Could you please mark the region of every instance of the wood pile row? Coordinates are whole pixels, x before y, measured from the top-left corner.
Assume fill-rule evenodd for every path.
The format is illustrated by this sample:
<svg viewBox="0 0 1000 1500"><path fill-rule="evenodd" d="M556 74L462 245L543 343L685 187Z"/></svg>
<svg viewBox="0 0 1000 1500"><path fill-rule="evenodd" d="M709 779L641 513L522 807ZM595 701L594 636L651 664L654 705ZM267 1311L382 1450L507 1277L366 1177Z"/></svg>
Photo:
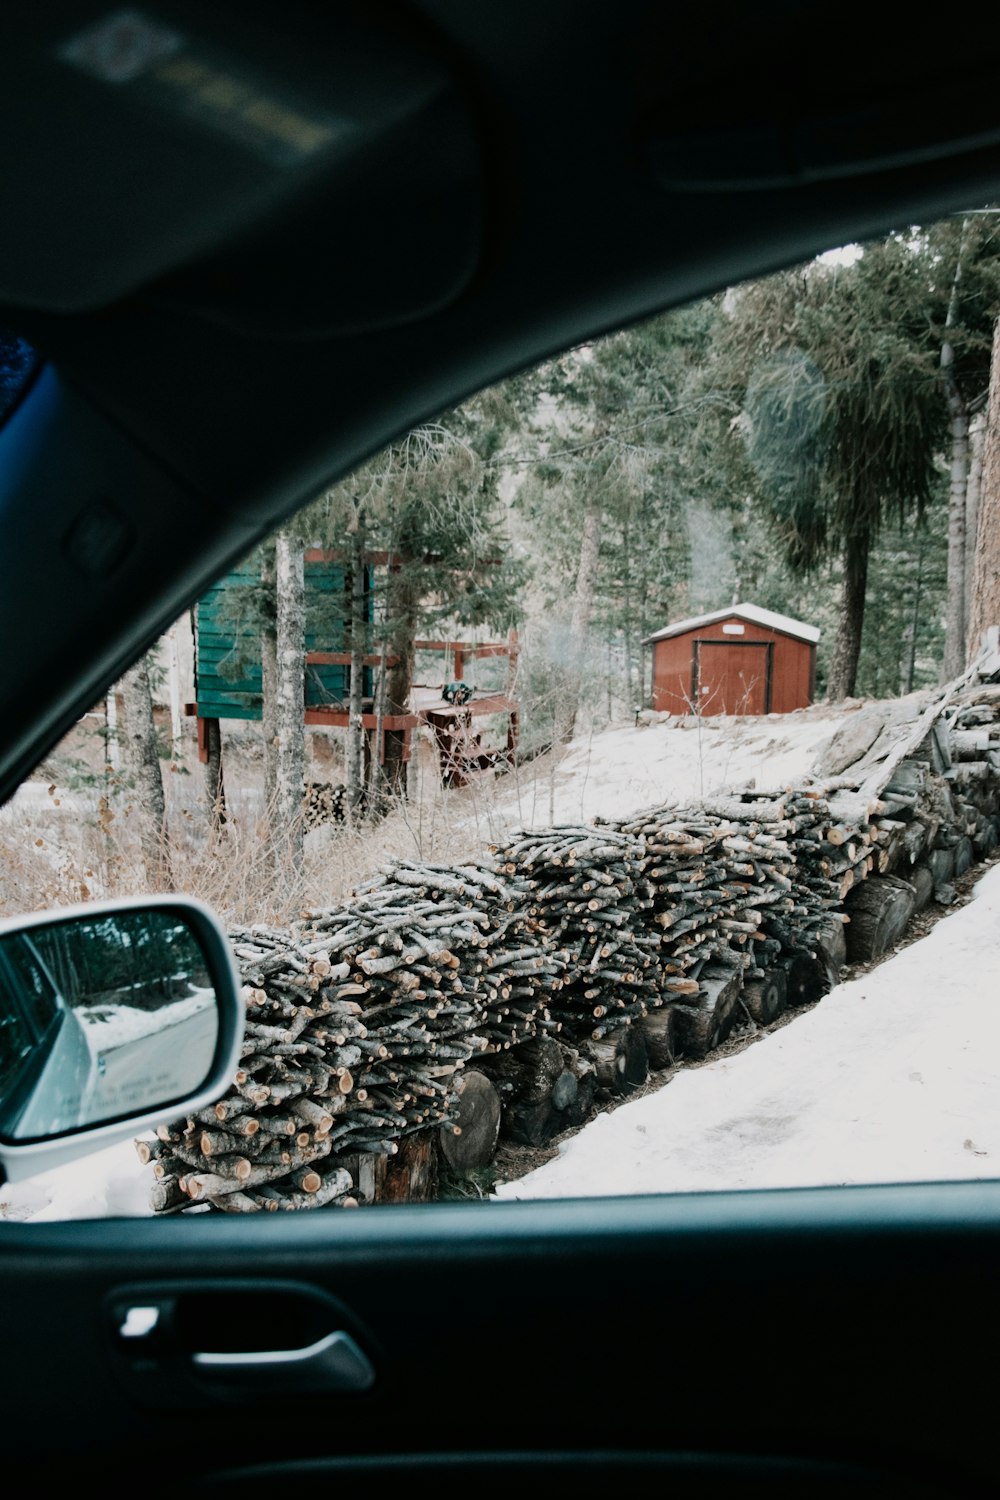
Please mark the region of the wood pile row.
<svg viewBox="0 0 1000 1500"><path fill-rule="evenodd" d="M646 841L646 873L655 890L653 921L660 930L660 955L665 990L675 1002L673 1022L677 1051L701 1057L725 1039L740 1016L739 1004L745 983L786 994L787 987L773 971L804 963L812 930L829 919L823 896L796 881L798 845L822 815L822 803L813 795L783 791L769 796L752 791L682 809L660 809L633 817L621 827ZM755 1019L773 1020L778 1008L772 1000L769 1014Z"/></svg>
<svg viewBox="0 0 1000 1500"><path fill-rule="evenodd" d="M558 965L557 984L550 1011L570 1040L601 1037L639 1017L661 1000L654 963L655 935L643 932L642 912L652 908L652 889L643 876L643 849L641 843L628 835L602 828L562 826L518 835L510 845L496 852L500 868L507 876L519 876L528 896L527 912L549 945L550 962Z"/></svg>
<svg viewBox="0 0 1000 1500"><path fill-rule="evenodd" d="M307 914L292 930L256 926L229 930L248 1008L241 1069L228 1096L202 1115L159 1129L159 1144L138 1143L142 1159L154 1162L153 1208L163 1212L199 1202L228 1212L322 1205L349 1197L353 1182L345 1164L360 1155L396 1155L402 1137L431 1128L456 1130L460 1102L455 1075L477 1053L502 1051L540 1031L560 1029L545 1005L565 966L523 908L523 895L483 866L444 867L401 861L360 891L350 905ZM329 1172L316 1165L330 1159Z"/></svg>
<svg viewBox="0 0 1000 1500"><path fill-rule="evenodd" d="M292 929L242 928L231 931L249 1017L240 1071L229 1094L212 1109L159 1131L156 1143L136 1143L156 1175L151 1204L159 1212L200 1204L240 1212L355 1204L372 1160L394 1158L405 1141L434 1131L446 1160L460 1171L490 1159L498 1131L536 1145L586 1118L596 1097L625 1093L678 1056L704 1057L739 1023L768 1025L786 1005L816 1000L834 983L844 962L880 956L898 939L914 911L931 899L948 902L956 876L995 849L1000 831L1000 688L982 688L924 717L879 765L771 792L749 788L683 808L662 806L620 821L523 832L495 851L493 863L446 866L400 860L383 871L346 906L308 913Z"/></svg>
<svg viewBox="0 0 1000 1500"><path fill-rule="evenodd" d="M528 893L528 913L548 942L560 969L550 1011L561 1031L563 1041L593 1066L599 1088L619 1094L643 1081L648 1073L648 1054L642 1037L628 1029L667 999L657 955L660 939L647 920L653 904L653 888L644 873L644 845L630 834L607 827L563 826L517 834L507 846L495 851L501 872L520 879ZM556 1113L552 1124L566 1129Z"/></svg>

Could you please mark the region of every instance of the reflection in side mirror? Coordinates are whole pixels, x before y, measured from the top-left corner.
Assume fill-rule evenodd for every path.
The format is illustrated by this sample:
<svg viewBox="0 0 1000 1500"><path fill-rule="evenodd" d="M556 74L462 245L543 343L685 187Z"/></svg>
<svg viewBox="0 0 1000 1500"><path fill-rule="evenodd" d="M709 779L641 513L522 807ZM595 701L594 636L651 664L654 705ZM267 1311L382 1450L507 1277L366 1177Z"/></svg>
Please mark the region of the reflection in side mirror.
<svg viewBox="0 0 1000 1500"><path fill-rule="evenodd" d="M226 1086L238 1051L242 1015L231 957L218 923L201 904L179 899L76 908L72 915L5 924L0 934L0 1141L15 1148L125 1120L134 1125L139 1116L191 1106L210 1087L220 1094Z"/></svg>

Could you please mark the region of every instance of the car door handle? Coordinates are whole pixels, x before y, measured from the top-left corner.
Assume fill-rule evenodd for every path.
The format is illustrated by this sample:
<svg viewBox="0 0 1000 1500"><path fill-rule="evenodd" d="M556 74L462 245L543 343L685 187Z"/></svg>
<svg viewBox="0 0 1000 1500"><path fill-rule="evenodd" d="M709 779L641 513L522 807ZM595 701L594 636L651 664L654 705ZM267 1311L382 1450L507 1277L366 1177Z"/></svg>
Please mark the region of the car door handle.
<svg viewBox="0 0 1000 1500"><path fill-rule="evenodd" d="M350 1334L339 1329L310 1345L290 1350L268 1350L248 1352L195 1352L191 1358L199 1373L217 1379L230 1386L271 1384L287 1391L358 1392L368 1390L374 1384L375 1372L370 1361Z"/></svg>

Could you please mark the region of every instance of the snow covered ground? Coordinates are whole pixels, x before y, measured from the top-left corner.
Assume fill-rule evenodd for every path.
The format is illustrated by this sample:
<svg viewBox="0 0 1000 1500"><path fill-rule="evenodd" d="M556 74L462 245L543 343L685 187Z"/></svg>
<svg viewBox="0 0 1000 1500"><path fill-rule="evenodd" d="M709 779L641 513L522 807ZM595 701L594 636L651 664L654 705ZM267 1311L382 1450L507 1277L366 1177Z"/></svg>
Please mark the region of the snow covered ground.
<svg viewBox="0 0 1000 1500"><path fill-rule="evenodd" d="M497 1199L582 1196L1000 1176L1000 1093L996 1077L1000 1043L1000 864L986 869L969 904L943 917L926 938L904 949L862 978L840 985L812 1009L735 1055L679 1071L663 1089L603 1113L565 1144L556 1158L518 1182L498 1186ZM572 747L555 776L504 788L504 817L512 825L619 815L671 797L679 801L751 780L770 788L809 773L817 749L845 717L820 707L781 718L706 721L698 728L621 726ZM0 1219L37 1222L71 1218L148 1215L150 1175L128 1142L25 1182L0 1188Z"/></svg>
<svg viewBox="0 0 1000 1500"><path fill-rule="evenodd" d="M498 1198L561 1197L985 1178L1000 1175L1000 1005L1000 865L992 865L977 884L973 901L938 922L928 936L904 949L863 977L837 986L815 1007L738 1054L679 1071L665 1088L603 1114L561 1147L558 1157L519 1181L498 1187Z"/></svg>
<svg viewBox="0 0 1000 1500"><path fill-rule="evenodd" d="M576 740L551 771L533 772L533 764L495 783L496 791L487 811L495 832L557 823L588 822L597 817L616 818L667 801L682 803L751 782L762 788L779 787L808 773L818 749L856 709L820 705L781 716L674 719L639 727L631 721Z"/></svg>

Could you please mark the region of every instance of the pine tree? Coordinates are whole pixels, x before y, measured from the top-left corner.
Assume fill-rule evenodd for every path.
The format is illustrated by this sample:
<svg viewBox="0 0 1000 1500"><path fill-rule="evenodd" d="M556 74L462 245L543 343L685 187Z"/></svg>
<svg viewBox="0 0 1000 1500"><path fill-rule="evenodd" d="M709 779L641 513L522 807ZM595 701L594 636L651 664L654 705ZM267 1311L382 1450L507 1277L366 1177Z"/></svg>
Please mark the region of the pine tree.
<svg viewBox="0 0 1000 1500"><path fill-rule="evenodd" d="M744 414L739 444L747 461L746 476L792 571L807 575L832 556L841 562L841 599L828 683L829 696L839 700L855 690L871 554L884 523L911 517L919 524L934 492L938 457L945 439L945 411L938 379L939 349L930 333L926 261L909 240L896 235L867 247L852 266L818 263L747 286L738 294L717 378L728 368L734 389L744 388Z"/></svg>
<svg viewBox="0 0 1000 1500"><path fill-rule="evenodd" d="M352 554L355 575L362 555L385 555L389 562L375 573L372 625L365 631L355 609L352 616L352 654L372 646L384 660L376 685L376 712L384 716L405 714L409 710L417 639L445 622L458 621L464 629L485 624L503 632L516 622L518 593L525 571L512 556L497 488L502 469L494 460L509 420L488 392L455 411L407 435L328 492L306 512L304 523L325 546ZM407 774L403 732L392 731L385 734L385 759L372 755L371 811L379 812L386 797L406 796ZM357 750L349 750L351 766L356 764Z"/></svg>
<svg viewBox="0 0 1000 1500"><path fill-rule="evenodd" d="M304 691L305 669L305 614L304 551L301 538L295 527L283 527L275 537L276 648L275 717L276 729L275 785L271 833L276 875L301 873L304 829L302 814L305 754Z"/></svg>
<svg viewBox="0 0 1000 1500"><path fill-rule="evenodd" d="M704 531L687 523L692 506L714 514L719 495L700 417L718 398L699 389L699 373L722 311L717 299L662 316L573 351L521 379L516 395L523 428L507 459L518 480L514 507L526 546L545 557L545 569L535 582L536 613L546 619L535 651L535 693L547 692L555 738L571 735L582 702L595 706L607 694L609 715L620 702L630 712L642 696L642 639L668 617L689 607L691 561L704 539ZM713 562L711 588L717 587L718 571Z"/></svg>

